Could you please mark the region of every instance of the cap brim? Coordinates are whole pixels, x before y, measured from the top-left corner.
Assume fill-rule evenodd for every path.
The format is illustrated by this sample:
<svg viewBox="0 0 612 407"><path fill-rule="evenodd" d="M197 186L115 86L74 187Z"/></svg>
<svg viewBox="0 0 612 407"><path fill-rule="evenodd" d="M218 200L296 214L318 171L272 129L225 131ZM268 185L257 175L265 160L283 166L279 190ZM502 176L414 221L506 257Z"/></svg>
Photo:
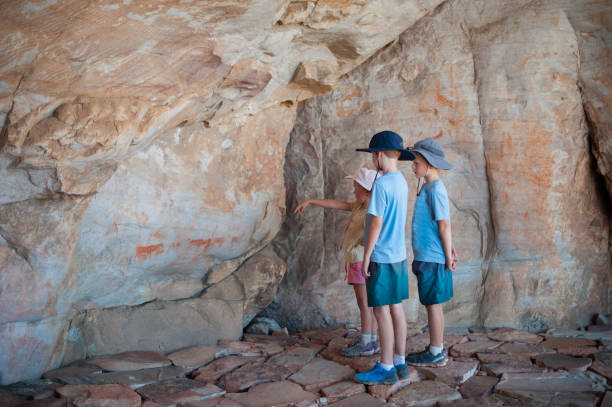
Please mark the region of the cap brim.
<svg viewBox="0 0 612 407"><path fill-rule="evenodd" d="M416 147L413 151L419 152L427 161L430 165L438 169L444 170L448 170L452 169L452 165L445 160L432 155L428 151L424 150L420 150Z"/></svg>
<svg viewBox="0 0 612 407"><path fill-rule="evenodd" d="M399 160L406 161L411 161L415 159L417 157L409 150L402 150L400 155Z"/></svg>

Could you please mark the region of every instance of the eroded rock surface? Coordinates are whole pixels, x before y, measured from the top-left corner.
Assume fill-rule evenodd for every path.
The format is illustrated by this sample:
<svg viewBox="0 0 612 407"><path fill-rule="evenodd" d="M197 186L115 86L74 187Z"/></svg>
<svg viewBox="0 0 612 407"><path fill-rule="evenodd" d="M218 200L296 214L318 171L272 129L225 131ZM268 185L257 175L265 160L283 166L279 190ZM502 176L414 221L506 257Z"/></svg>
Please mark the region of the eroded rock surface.
<svg viewBox="0 0 612 407"><path fill-rule="evenodd" d="M155 4L135 1L79 2L73 0L17 2L3 2L0 63L0 339L7 352L0 353L0 383L35 377L74 360L132 350L172 351L198 344L214 345L219 338L238 339L244 326L273 300L279 282L283 280L275 308L287 327L305 329L358 318L353 291L343 281L339 242L347 216L313 209L302 217L289 217L272 250L263 250L277 234L287 212L302 198L329 196L348 200L352 186L341 179L369 160L352 150L382 128L397 130L410 144L423 136L439 138L456 168L445 176L452 201L453 230L461 264L455 275L455 298L446 311L449 324L527 327L534 329L583 325L593 312L610 312L609 197L611 197L609 3L604 0L505 1L430 0L202 1ZM410 320L424 321L413 278L406 308ZM402 167L411 185L411 205L416 185L408 167ZM372 364L364 361L353 366L360 370Z"/></svg>

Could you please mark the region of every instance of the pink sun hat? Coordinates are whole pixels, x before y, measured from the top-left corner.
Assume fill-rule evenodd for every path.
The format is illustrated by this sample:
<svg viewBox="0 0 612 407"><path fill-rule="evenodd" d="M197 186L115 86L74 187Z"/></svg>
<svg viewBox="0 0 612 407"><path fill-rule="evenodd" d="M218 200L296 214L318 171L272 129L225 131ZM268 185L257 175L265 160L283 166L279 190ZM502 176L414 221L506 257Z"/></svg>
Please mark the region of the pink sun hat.
<svg viewBox="0 0 612 407"><path fill-rule="evenodd" d="M374 182L376 178L378 178L376 171L372 170L363 167L358 170L357 175L349 175L344 178L347 179L352 179L364 188L369 191L371 191Z"/></svg>

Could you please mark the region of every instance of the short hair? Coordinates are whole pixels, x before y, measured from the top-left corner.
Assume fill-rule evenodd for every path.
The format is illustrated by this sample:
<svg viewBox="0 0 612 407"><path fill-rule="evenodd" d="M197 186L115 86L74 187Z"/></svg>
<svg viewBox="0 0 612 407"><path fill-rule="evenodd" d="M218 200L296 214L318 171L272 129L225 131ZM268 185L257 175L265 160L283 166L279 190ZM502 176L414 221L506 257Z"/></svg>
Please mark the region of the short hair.
<svg viewBox="0 0 612 407"><path fill-rule="evenodd" d="M384 155L390 158L399 159L401 155L401 151L397 150L387 150L383 151Z"/></svg>

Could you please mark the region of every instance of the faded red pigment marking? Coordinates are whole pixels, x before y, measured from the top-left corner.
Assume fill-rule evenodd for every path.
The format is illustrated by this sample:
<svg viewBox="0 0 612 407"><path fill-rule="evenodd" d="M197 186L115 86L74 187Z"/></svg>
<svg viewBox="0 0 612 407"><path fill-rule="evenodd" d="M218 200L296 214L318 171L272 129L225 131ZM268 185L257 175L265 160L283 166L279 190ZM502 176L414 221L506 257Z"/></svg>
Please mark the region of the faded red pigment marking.
<svg viewBox="0 0 612 407"><path fill-rule="evenodd" d="M175 242L171 244L170 247L174 249L178 248L182 245L181 244L180 242Z"/></svg>
<svg viewBox="0 0 612 407"><path fill-rule="evenodd" d="M190 242L191 245L200 247L203 246L204 246L206 250L210 249L210 248L212 245L212 238L207 238L209 239L191 239Z"/></svg>
<svg viewBox="0 0 612 407"><path fill-rule="evenodd" d="M117 234L118 232L118 228L117 224L114 224L114 233Z"/></svg>
<svg viewBox="0 0 612 407"><path fill-rule="evenodd" d="M233 244L236 243L243 238L244 238L245 234L243 232L242 234L235 236L234 235L231 239L231 243Z"/></svg>
<svg viewBox="0 0 612 407"><path fill-rule="evenodd" d="M454 105L455 104L441 94L439 92L436 96L437 102L441 104L446 105L452 108Z"/></svg>
<svg viewBox="0 0 612 407"><path fill-rule="evenodd" d="M159 239L163 239L165 236L163 232L159 231L158 231L150 235L154 238Z"/></svg>
<svg viewBox="0 0 612 407"><path fill-rule="evenodd" d="M159 243L159 244L147 246L136 246L136 258L139 260L145 260L154 254L158 255L163 253L164 245L163 243Z"/></svg>
<svg viewBox="0 0 612 407"><path fill-rule="evenodd" d="M218 245L219 248L221 248L225 240L225 238L223 237L218 237L214 239L213 246L216 245Z"/></svg>
<svg viewBox="0 0 612 407"><path fill-rule="evenodd" d="M460 122L459 121L448 119L449 124L451 124L453 126L458 126L456 125Z"/></svg>
<svg viewBox="0 0 612 407"><path fill-rule="evenodd" d="M443 132L441 129L440 131L437 135L433 137L433 139L437 139L442 137L443 136Z"/></svg>

